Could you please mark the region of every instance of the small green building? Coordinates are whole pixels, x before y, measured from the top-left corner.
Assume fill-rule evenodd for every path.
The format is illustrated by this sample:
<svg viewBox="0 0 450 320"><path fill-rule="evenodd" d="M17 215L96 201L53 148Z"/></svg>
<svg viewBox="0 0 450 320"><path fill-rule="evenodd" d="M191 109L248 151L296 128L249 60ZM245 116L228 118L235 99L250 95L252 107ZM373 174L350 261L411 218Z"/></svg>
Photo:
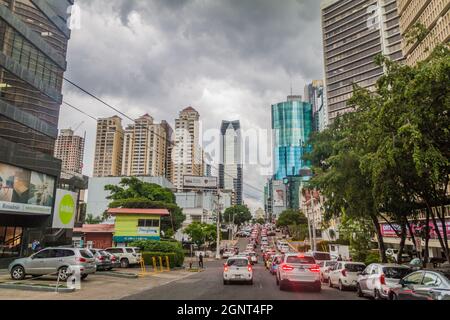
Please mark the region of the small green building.
<svg viewBox="0 0 450 320"><path fill-rule="evenodd" d="M111 208L107 212L115 217L115 230L113 238L113 242L117 245L125 245L130 242L142 240L160 240L160 233L161 217L171 215L167 209L142 209L120 208Z"/></svg>

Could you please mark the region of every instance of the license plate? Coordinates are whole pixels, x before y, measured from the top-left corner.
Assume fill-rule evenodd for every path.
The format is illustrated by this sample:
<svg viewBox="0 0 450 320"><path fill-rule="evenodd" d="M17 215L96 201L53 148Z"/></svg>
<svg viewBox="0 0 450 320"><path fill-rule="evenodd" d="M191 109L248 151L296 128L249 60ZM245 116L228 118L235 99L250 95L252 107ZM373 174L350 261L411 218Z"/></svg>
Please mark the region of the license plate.
<svg viewBox="0 0 450 320"><path fill-rule="evenodd" d="M235 278L239 278L237 279L241 278L241 275L235 275Z"/></svg>

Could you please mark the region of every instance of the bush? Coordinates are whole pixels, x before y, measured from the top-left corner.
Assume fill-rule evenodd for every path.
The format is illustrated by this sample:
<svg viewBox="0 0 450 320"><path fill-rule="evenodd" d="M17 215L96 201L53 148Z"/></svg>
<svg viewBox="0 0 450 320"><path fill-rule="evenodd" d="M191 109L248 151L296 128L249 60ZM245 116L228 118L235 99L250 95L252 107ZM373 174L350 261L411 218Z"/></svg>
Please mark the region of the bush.
<svg viewBox="0 0 450 320"><path fill-rule="evenodd" d="M160 264L159 261L159 257L162 257L163 268L167 268L166 261L166 255L167 257L168 255L170 268L179 267L183 264L179 265L177 259L177 254L173 252L144 252L143 251L142 256L146 265L148 265L152 266L153 264L153 259L151 258L155 257L156 264L159 268Z"/></svg>
<svg viewBox="0 0 450 320"><path fill-rule="evenodd" d="M172 253L176 256L174 262L176 267L181 267L184 262L184 252L181 243L177 241L167 241L145 240L140 241L136 241L130 244L130 246L134 246L140 248L142 252L146 253ZM162 254L160 255L166 255Z"/></svg>
<svg viewBox="0 0 450 320"><path fill-rule="evenodd" d="M372 263L377 263L381 262L381 260L378 252L370 251L369 251L364 262L365 262L366 265L368 265Z"/></svg>

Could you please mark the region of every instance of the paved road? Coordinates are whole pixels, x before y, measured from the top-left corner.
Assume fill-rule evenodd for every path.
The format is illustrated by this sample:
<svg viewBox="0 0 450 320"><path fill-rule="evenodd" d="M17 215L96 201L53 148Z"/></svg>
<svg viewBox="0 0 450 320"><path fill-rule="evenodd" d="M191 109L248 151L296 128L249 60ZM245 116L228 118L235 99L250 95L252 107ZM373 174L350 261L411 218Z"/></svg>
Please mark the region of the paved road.
<svg viewBox="0 0 450 320"><path fill-rule="evenodd" d="M223 285L222 276L224 261L205 262L206 270L188 278L174 282L164 286L142 292L138 294L126 297L125 299L148 300L354 300L359 299L353 291L340 292L339 290L329 288L324 285L320 293L305 290L301 291L297 290L293 291L280 291L273 276L263 267L261 262L254 266L254 285L239 284L233 285ZM239 243L240 250L244 251L246 244L245 240L241 239Z"/></svg>

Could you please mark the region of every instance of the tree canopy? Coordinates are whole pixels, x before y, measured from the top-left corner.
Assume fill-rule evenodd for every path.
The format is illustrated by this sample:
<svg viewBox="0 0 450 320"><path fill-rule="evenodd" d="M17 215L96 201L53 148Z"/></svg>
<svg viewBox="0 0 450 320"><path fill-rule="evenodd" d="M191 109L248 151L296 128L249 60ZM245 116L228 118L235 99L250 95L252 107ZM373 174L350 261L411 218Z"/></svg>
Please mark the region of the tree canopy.
<svg viewBox="0 0 450 320"><path fill-rule="evenodd" d="M216 241L217 231L215 225L197 222L193 222L188 226L184 229L184 233L190 237L191 241L195 243L199 247L207 243L210 245Z"/></svg>
<svg viewBox="0 0 450 320"><path fill-rule="evenodd" d="M227 208L223 214L224 221L228 223L229 222L233 222L233 220L236 225L241 225L248 221L252 221L252 215L248 207L244 205L237 205Z"/></svg>

